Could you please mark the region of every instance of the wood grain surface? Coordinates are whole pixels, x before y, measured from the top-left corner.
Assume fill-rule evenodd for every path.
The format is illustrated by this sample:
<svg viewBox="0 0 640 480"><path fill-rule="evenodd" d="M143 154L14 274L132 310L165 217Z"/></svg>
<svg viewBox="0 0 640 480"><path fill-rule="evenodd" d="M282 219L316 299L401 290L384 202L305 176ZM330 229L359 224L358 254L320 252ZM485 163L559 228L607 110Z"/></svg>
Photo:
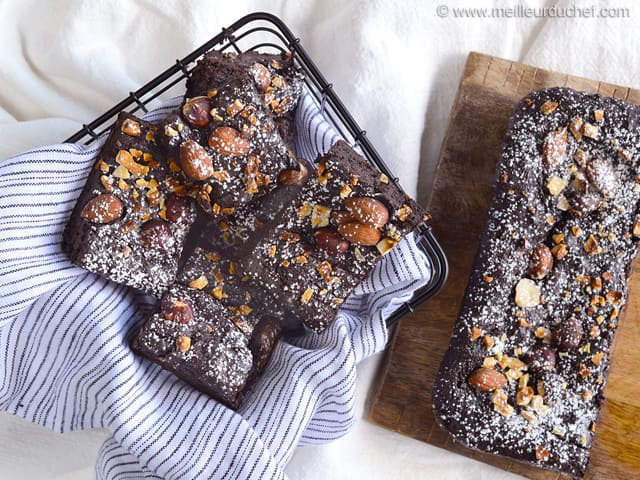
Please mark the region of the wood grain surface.
<svg viewBox="0 0 640 480"><path fill-rule="evenodd" d="M476 452L454 443L446 432L438 427L432 412L431 389L441 360L448 346L450 334L458 312L486 217L496 166L511 113L520 99L533 90L554 86L567 86L578 90L621 98L640 105L640 91L549 71L472 52L468 57L443 144L429 207L433 219L431 224L447 255L450 267L449 280L443 291L400 322L386 357L383 370L371 402L370 420L378 425L519 474L532 479L564 479L568 477L492 455ZM598 424L586 480L640 479L640 329L640 275L632 275L629 300L616 336L611 357L612 365L605 392L606 397Z"/></svg>

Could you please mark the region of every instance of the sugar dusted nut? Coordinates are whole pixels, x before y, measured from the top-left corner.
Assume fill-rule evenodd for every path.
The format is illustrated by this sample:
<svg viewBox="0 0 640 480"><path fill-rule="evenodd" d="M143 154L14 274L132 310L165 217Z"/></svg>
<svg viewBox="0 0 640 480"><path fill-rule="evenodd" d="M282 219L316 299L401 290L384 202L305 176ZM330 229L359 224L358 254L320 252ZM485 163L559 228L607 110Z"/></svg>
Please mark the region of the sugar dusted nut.
<svg viewBox="0 0 640 480"><path fill-rule="evenodd" d="M308 170L304 164L301 162L299 163L300 169L290 169L282 171L279 175L278 180L281 185L301 185L304 181L308 174Z"/></svg>
<svg viewBox="0 0 640 480"><path fill-rule="evenodd" d="M120 218L123 211L123 205L120 199L113 194L102 194L93 198L85 205L80 214L81 217L93 223L100 224L104 224L112 222Z"/></svg>
<svg viewBox="0 0 640 480"><path fill-rule="evenodd" d="M563 352L575 349L580 345L584 332L581 324L575 317L570 317L555 327L553 331L552 337L558 349Z"/></svg>
<svg viewBox="0 0 640 480"><path fill-rule="evenodd" d="M164 252L169 252L173 247L175 243L175 240L171 229L166 221L159 219L155 219L145 222L140 229L140 236L143 244L148 248L160 250Z"/></svg>
<svg viewBox="0 0 640 480"><path fill-rule="evenodd" d="M540 304L540 287L532 280L524 278L517 283L515 291L515 302L517 306L524 308L536 306Z"/></svg>
<svg viewBox="0 0 640 480"><path fill-rule="evenodd" d="M468 383L474 388L484 392L488 392L503 388L507 385L507 380L505 376L496 370L491 368L481 367L473 372L468 379Z"/></svg>
<svg viewBox="0 0 640 480"><path fill-rule="evenodd" d="M336 211L331 214L331 220L337 225L339 225L356 221L356 219L350 212L342 211Z"/></svg>
<svg viewBox="0 0 640 480"><path fill-rule="evenodd" d="M542 279L550 272L553 267L553 256L549 248L545 245L539 245L534 248L530 256L528 273L535 279Z"/></svg>
<svg viewBox="0 0 640 480"><path fill-rule="evenodd" d="M126 118L122 124L121 129L122 132L130 136L139 137L141 134L140 124L132 119Z"/></svg>
<svg viewBox="0 0 640 480"><path fill-rule="evenodd" d="M223 155L232 156L243 156L249 154L249 143L247 139L243 138L240 132L232 127L224 126L215 129L211 134L208 140L209 146L216 152Z"/></svg>
<svg viewBox="0 0 640 480"><path fill-rule="evenodd" d="M188 140L180 146L179 154L180 164L184 173L190 180L203 181L208 179L212 176L214 172L212 159L207 150L194 140Z"/></svg>
<svg viewBox="0 0 640 480"><path fill-rule="evenodd" d="M176 344L178 351L183 353L188 351L191 347L191 338L187 336L181 336L177 338Z"/></svg>
<svg viewBox="0 0 640 480"><path fill-rule="evenodd" d="M261 64L256 62L251 66L251 70L259 92L264 93L266 92L271 83L271 74L268 68Z"/></svg>
<svg viewBox="0 0 640 480"><path fill-rule="evenodd" d="M586 165L586 175L590 183L599 191L604 195L609 197L613 197L617 190L617 177L613 168L612 164L600 158L595 158Z"/></svg>
<svg viewBox="0 0 640 480"><path fill-rule="evenodd" d="M632 234L636 237L640 237L640 220L635 220L633 226L632 230Z"/></svg>
<svg viewBox="0 0 640 480"><path fill-rule="evenodd" d="M192 211L191 200L187 197L179 196L175 194L171 194L166 201L166 219L171 222L177 223L185 219L188 214Z"/></svg>
<svg viewBox="0 0 640 480"><path fill-rule="evenodd" d="M590 213L596 210L600 207L601 203L601 197L593 192L586 192L584 193L577 193L572 199L572 204L574 208L577 212L584 213Z"/></svg>
<svg viewBox="0 0 640 480"><path fill-rule="evenodd" d="M364 246L375 246L380 241L381 233L377 228L356 222L343 224L338 226L338 230L341 236L352 243Z"/></svg>
<svg viewBox="0 0 640 480"><path fill-rule="evenodd" d="M333 255L344 253L349 249L349 242L341 238L336 234L326 229L321 229L314 233L315 244L318 249L324 250Z"/></svg>
<svg viewBox="0 0 640 480"><path fill-rule="evenodd" d="M194 313L191 305L187 300L183 299L170 300L165 297L162 302L162 311L163 317L167 320L179 323L186 324L194 320Z"/></svg>
<svg viewBox="0 0 640 480"><path fill-rule="evenodd" d="M376 249L377 248L381 255L386 255L391 249L397 245L397 241L387 237L384 237L386 238L382 238L376 245Z"/></svg>
<svg viewBox="0 0 640 480"><path fill-rule="evenodd" d="M546 186L549 192L553 196L558 196L564 189L567 185L567 181L555 175L550 177L548 182Z"/></svg>
<svg viewBox="0 0 640 480"><path fill-rule="evenodd" d="M208 97L204 96L200 96L185 100L182 110L184 118L190 125L201 128L206 126L209 124L211 117L210 118L211 103Z"/></svg>
<svg viewBox="0 0 640 480"><path fill-rule="evenodd" d="M523 360L527 363L529 371L536 373L553 370L555 368L556 360L556 354L552 347L544 345L536 345L524 355Z"/></svg>
<svg viewBox="0 0 640 480"><path fill-rule="evenodd" d="M561 165L565 162L567 153L568 137L566 128L563 128L550 132L545 139L543 147L543 161L547 168L555 168Z"/></svg>
<svg viewBox="0 0 640 480"><path fill-rule="evenodd" d="M368 197L353 197L345 200L345 205L347 209L360 223L376 228L381 228L389 221L389 214L388 210L384 204L378 200Z"/></svg>

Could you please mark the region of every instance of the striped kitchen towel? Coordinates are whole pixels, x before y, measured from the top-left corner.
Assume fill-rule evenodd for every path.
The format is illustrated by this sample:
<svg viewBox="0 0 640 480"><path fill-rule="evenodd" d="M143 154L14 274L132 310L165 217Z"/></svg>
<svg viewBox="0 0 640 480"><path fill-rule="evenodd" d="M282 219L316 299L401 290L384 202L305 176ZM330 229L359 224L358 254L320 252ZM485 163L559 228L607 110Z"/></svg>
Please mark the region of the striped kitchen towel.
<svg viewBox="0 0 640 480"><path fill-rule="evenodd" d="M239 412L232 412L149 361L133 354L128 345L132 334L154 307L154 299L73 266L61 250L61 235L102 142L87 147L65 144L40 148L0 163L0 409L60 432L92 428L107 428L113 433L99 453L95 476L105 480L151 478L178 479L248 479L285 478L284 467L296 447L328 442L345 435L354 424L353 407L357 362L383 349L388 341L385 319L431 277L429 260L410 235L385 257L345 303L334 324L321 335L311 334L279 343L263 375L252 388ZM313 96L305 94L297 113L298 153L308 158L327 151L340 136L327 124ZM177 99L145 116L151 120L164 116L177 105Z"/></svg>

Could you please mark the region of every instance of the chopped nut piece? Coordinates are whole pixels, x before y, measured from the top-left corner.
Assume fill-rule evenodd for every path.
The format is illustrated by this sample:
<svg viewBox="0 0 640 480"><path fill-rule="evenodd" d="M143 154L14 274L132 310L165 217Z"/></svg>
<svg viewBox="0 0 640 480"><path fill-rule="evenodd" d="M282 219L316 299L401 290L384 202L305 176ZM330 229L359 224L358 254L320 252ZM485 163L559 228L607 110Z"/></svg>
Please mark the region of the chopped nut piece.
<svg viewBox="0 0 640 480"><path fill-rule="evenodd" d="M487 350L491 349L495 343L494 338L488 335L484 335L483 340L484 343Z"/></svg>
<svg viewBox="0 0 640 480"><path fill-rule="evenodd" d="M201 290L207 286L208 282L207 278L203 275L193 280L188 283L188 286L192 288Z"/></svg>
<svg viewBox="0 0 640 480"><path fill-rule="evenodd" d="M582 125L581 131L583 135L584 136L595 140L598 139L599 133L599 127L595 125L586 122Z"/></svg>
<svg viewBox="0 0 640 480"><path fill-rule="evenodd" d="M112 178L105 175L101 175L100 178L101 183L104 188L107 192L109 192L113 191Z"/></svg>
<svg viewBox="0 0 640 480"><path fill-rule="evenodd" d="M352 189L351 188L348 184L344 184L341 190L340 195L341 198L346 198L352 193Z"/></svg>
<svg viewBox="0 0 640 480"><path fill-rule="evenodd" d="M398 242L390 238L385 237L380 240L376 245L377 248L381 255L386 255Z"/></svg>
<svg viewBox="0 0 640 480"><path fill-rule="evenodd" d="M501 390L495 390L492 396L492 401L494 405L494 410L499 413L505 416L510 416L513 412L513 408L508 402L508 398L506 394Z"/></svg>
<svg viewBox="0 0 640 480"><path fill-rule="evenodd" d="M565 237L565 234L561 233L556 234L552 235L552 240L553 238L554 243L558 244L562 243Z"/></svg>
<svg viewBox="0 0 640 480"><path fill-rule="evenodd" d="M571 121L571 122L569 126L569 129L575 138L579 141L582 139L582 126L584 122L581 118L576 118Z"/></svg>
<svg viewBox="0 0 640 480"><path fill-rule="evenodd" d="M606 301L610 303L615 305L619 304L619 303L622 298L622 293L620 292L615 291L611 291L606 293L605 298L606 296Z"/></svg>
<svg viewBox="0 0 640 480"><path fill-rule="evenodd" d="M546 186L548 190L552 196L556 196L560 194L568 184L566 181L559 177L554 175L555 176L551 176Z"/></svg>
<svg viewBox="0 0 640 480"><path fill-rule="evenodd" d="M516 396L516 400L517 404L521 406L525 406L529 404L534 395L534 392L532 388L526 385L523 389L519 390Z"/></svg>
<svg viewBox="0 0 640 480"><path fill-rule="evenodd" d="M483 275L483 279L486 283L490 283L493 282L494 278L492 276L486 275L484 277Z"/></svg>
<svg viewBox="0 0 640 480"><path fill-rule="evenodd" d="M592 355L591 359L594 364L596 365L600 365L603 359L604 359L605 353L603 352L599 352L597 353Z"/></svg>
<svg viewBox="0 0 640 480"><path fill-rule="evenodd" d="M494 368L497 363L497 361L495 357L491 356L484 358L482 366L486 368Z"/></svg>
<svg viewBox="0 0 640 480"><path fill-rule="evenodd" d="M304 304L307 304L310 300L314 292L313 288L309 287L305 291L300 298L300 302Z"/></svg>
<svg viewBox="0 0 640 480"><path fill-rule="evenodd" d="M313 228L320 228L328 226L330 218L331 210L330 208L322 205L317 204L313 206L311 217L311 223Z"/></svg>
<svg viewBox="0 0 640 480"><path fill-rule="evenodd" d="M598 254L602 252L602 250L597 241L593 234L590 234L586 242L584 243L583 247L586 253L590 254L588 255L593 255Z"/></svg>
<svg viewBox="0 0 640 480"><path fill-rule="evenodd" d="M582 230L577 226L572 226L571 229L573 236L578 237L582 234Z"/></svg>
<svg viewBox="0 0 640 480"><path fill-rule="evenodd" d="M527 420L531 423L536 423L538 419L536 415L532 412L529 410L524 409L519 413Z"/></svg>
<svg viewBox="0 0 640 480"><path fill-rule="evenodd" d="M552 101L545 101L541 106L541 110L544 115L548 115L558 108L558 102Z"/></svg>
<svg viewBox="0 0 640 480"><path fill-rule="evenodd" d="M126 150L119 150L119 151L116 157L116 162L122 166L126 167L128 171L132 174L137 177L141 177L147 175L149 171L149 167L144 165L139 164L135 162L131 153Z"/></svg>
<svg viewBox="0 0 640 480"><path fill-rule="evenodd" d="M525 308L535 306L540 304L540 288L534 281L524 278L517 283L515 291L515 302L517 306Z"/></svg>
<svg viewBox="0 0 640 480"><path fill-rule="evenodd" d="M218 286L213 289L212 289L211 293L215 299L221 300L224 298L223 287L224 286Z"/></svg>
<svg viewBox="0 0 640 480"><path fill-rule="evenodd" d="M597 122L603 120L604 116L604 110L600 109L596 109L598 110L594 110L593 114L594 116L594 120Z"/></svg>
<svg viewBox="0 0 640 480"><path fill-rule="evenodd" d="M409 205L405 204L401 206L396 213L397 218L402 222L404 222L410 217L413 212L412 208Z"/></svg>
<svg viewBox="0 0 640 480"><path fill-rule="evenodd" d="M122 124L121 129L122 132L130 136L139 137L141 134L140 124L132 119L126 118Z"/></svg>
<svg viewBox="0 0 640 480"><path fill-rule="evenodd" d="M303 204L298 210L298 218L303 219L310 215L312 211L312 207L308 204Z"/></svg>
<svg viewBox="0 0 640 480"><path fill-rule="evenodd" d="M548 461L550 457L550 453L549 452L544 446L541 445L536 447L535 452L536 459L539 461L544 462Z"/></svg>
<svg viewBox="0 0 640 480"><path fill-rule="evenodd" d="M244 106L244 105L240 100L236 99L233 103L226 108L227 115L230 117L233 117L243 110Z"/></svg>
<svg viewBox="0 0 640 480"><path fill-rule="evenodd" d="M564 195L560 194L558 197L558 200L556 205L558 209L565 212L570 210L571 206L568 200Z"/></svg>
<svg viewBox="0 0 640 480"><path fill-rule="evenodd" d="M191 348L191 338L187 336L181 336L177 338L176 344L178 351L183 353L187 351Z"/></svg>
<svg viewBox="0 0 640 480"><path fill-rule="evenodd" d="M470 337L471 341L475 341L482 336L482 331L480 328L476 327L472 327Z"/></svg>

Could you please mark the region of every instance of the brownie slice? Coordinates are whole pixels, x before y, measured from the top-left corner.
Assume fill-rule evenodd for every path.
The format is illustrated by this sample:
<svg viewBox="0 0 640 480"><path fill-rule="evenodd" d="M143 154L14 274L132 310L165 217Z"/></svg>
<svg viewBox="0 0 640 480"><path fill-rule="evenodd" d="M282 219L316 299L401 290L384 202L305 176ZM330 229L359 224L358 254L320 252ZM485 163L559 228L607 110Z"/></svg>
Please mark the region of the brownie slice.
<svg viewBox="0 0 640 480"><path fill-rule="evenodd" d="M252 76L247 71L239 69L224 69L228 74L223 83L212 79L196 68L190 78L191 83L200 81L209 86L195 97L187 96L180 112L169 117L160 128L160 141L170 156L169 164L174 180L186 193L196 198L202 209L214 218L230 215L238 208L250 203L277 188L279 175L285 170L297 168L297 160L281 137L271 111L263 103ZM233 61L221 56L222 65Z"/></svg>
<svg viewBox="0 0 640 480"><path fill-rule="evenodd" d="M226 88L230 79L240 79L241 83L254 86L260 96L263 105L267 107L275 116L280 117L294 110L302 91L304 77L300 68L296 66L290 53L274 54L268 54L253 52L246 52L239 54L218 52L214 50L207 53L194 68L187 82L187 89L186 98L191 98L210 95L211 90Z"/></svg>
<svg viewBox="0 0 640 480"><path fill-rule="evenodd" d="M180 256L189 229L195 218L195 208L190 199L176 195L165 177L166 161L162 152L155 144L155 128L150 124L127 113L121 113L117 119L73 211L63 236L63 248L75 264L115 281L158 296L174 281Z"/></svg>
<svg viewBox="0 0 640 480"><path fill-rule="evenodd" d="M423 219L423 210L398 187L343 141L338 141L326 155L318 158L318 168L284 212L280 221L276 222L241 263L245 271L258 273L264 282L275 285L282 302L300 322L317 332L323 331L333 320L339 308L349 294L370 272L383 255L389 252L402 237L414 229Z"/></svg>
<svg viewBox="0 0 640 480"><path fill-rule="evenodd" d="M581 93L564 88L536 91L521 101L513 115L497 170L497 179L485 229L449 347L441 365L433 391L434 412L440 424L464 445L581 478L585 473L609 367L609 354L621 311L628 297L627 280L636 251L640 226L637 208L640 197L638 158L640 147L638 124L640 109L617 99Z"/></svg>
<svg viewBox="0 0 640 480"><path fill-rule="evenodd" d="M240 406L244 392L251 378L254 360L247 338L235 325L231 315L224 307L201 291L174 284L162 298L160 311L154 314L145 323L133 341L132 347L135 351L149 358L195 387L231 408L236 409Z"/></svg>

